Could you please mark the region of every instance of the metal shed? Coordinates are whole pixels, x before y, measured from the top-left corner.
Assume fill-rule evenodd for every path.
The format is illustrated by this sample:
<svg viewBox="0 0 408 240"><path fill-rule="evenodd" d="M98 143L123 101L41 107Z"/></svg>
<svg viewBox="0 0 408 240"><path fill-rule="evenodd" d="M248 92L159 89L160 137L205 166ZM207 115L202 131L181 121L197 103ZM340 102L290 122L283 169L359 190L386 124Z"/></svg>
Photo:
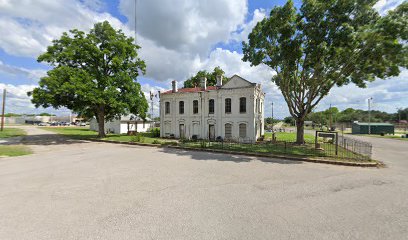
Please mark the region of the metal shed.
<svg viewBox="0 0 408 240"><path fill-rule="evenodd" d="M383 133L388 134L394 134L394 125L389 123L363 123L357 122L359 123L353 123L352 126L352 134L368 134L369 132L369 125L371 129L371 134L379 134Z"/></svg>

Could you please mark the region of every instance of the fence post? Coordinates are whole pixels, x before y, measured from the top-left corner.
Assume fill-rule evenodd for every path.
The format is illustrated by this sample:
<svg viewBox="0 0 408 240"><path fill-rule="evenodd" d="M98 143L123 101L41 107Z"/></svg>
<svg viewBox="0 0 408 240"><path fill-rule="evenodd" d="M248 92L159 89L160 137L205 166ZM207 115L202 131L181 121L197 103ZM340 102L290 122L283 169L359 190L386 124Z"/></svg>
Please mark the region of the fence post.
<svg viewBox="0 0 408 240"><path fill-rule="evenodd" d="M336 131L336 144L335 153L337 157L338 155L338 134Z"/></svg>

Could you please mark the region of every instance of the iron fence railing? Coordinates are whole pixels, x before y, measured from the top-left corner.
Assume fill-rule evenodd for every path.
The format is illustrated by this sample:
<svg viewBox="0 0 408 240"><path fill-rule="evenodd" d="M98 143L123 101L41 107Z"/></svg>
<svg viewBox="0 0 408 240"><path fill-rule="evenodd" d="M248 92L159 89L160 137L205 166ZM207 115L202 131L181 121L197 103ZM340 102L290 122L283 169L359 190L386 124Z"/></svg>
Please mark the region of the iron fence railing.
<svg viewBox="0 0 408 240"><path fill-rule="evenodd" d="M293 141L263 141L257 142L253 139L247 138L226 139L217 141L213 140L195 140L197 141L186 140L180 141L179 145L184 147L201 148L217 149L246 152L252 152L268 154L296 155L318 157L329 157L334 158L366 161L371 159L372 145L369 143L350 138L339 136L337 148L336 146L336 142L326 142L320 139L317 144L313 141L308 141L300 145Z"/></svg>

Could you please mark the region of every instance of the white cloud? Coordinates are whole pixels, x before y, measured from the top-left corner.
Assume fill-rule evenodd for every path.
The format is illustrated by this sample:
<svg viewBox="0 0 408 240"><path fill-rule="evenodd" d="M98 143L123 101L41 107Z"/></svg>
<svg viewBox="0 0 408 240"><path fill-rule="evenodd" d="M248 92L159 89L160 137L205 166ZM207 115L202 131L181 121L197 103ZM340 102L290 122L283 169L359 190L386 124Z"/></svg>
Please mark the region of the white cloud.
<svg viewBox="0 0 408 240"><path fill-rule="evenodd" d="M392 10L405 1L403 0L379 0L374 6L375 9L382 15L386 14L388 11Z"/></svg>
<svg viewBox="0 0 408 240"><path fill-rule="evenodd" d="M137 2L136 9L136 28L137 33L145 38L155 42L158 47L203 55L207 54L208 51L215 43L228 41L230 32L235 31L238 26L244 23L246 13L247 13L247 0L214 0L200 1L180 0L170 1L154 0L146 1L120 0L120 10L128 19L129 26L133 29L135 17L135 2Z"/></svg>
<svg viewBox="0 0 408 240"><path fill-rule="evenodd" d="M116 28L121 28L128 32L130 31L117 19L105 12L98 13L89 7L89 1L82 3L78 1L67 1L59 0L51 1L47 0L25 1L20 1L2 0L0 3L0 37L0 47L9 54L19 56L24 56L36 58L40 53L44 52L53 39L59 38L63 32L75 28L83 30L88 30L97 22L107 20Z"/></svg>
<svg viewBox="0 0 408 240"><path fill-rule="evenodd" d="M232 44L247 40L248 35L256 24L266 16L266 10L256 9L247 23L244 22L247 12L247 0L223 0L193 1L183 0L167 1L151 0L149 1L137 1L137 43L142 47L140 54L147 64L147 77L157 81L166 82L170 89L170 80L175 79L180 83L200 70L210 70L219 65L229 76L237 74L253 82L261 83L266 94L266 115L271 116L270 103L275 102L275 116L283 117L288 115L287 107L276 85L270 81L274 73L266 66L251 67L248 63L241 61L243 54L219 48L210 51L215 45L222 42ZM74 28L87 31L97 22L107 20L116 28L121 28L128 36L134 36L134 0L120 0L120 11L129 18L127 23L123 23L108 13L103 11L105 7L101 0L51 1L47 0L25 1L0 0L0 47L9 55L26 56L35 58L46 49L53 39L60 37L62 32ZM330 94L322 103L322 108L332 102L342 106L364 107L366 98L373 96L378 107L388 111L394 111L394 105L408 106L406 95L408 91L407 76L405 71L400 77L384 81L379 80L370 84L368 89L360 89L351 85L340 88L334 88ZM11 96L9 109L16 109L23 112L36 111L25 94L26 90L31 90L35 85L6 85L10 90ZM36 70L13 66L0 62L0 71L10 75L23 76L37 81L46 71ZM383 14L390 9L395 8L402 0L380 0L375 7ZM141 85L147 97L150 90L164 90L151 84ZM156 101L154 105L155 113L159 109ZM2 83L0 88L5 87Z"/></svg>
<svg viewBox="0 0 408 240"><path fill-rule="evenodd" d="M259 21L262 21L266 16L266 10L264 9L255 9L253 13L253 17L252 20L246 23L241 26L240 27L238 31L232 33L231 40L234 40L238 42L246 41L248 40L248 36Z"/></svg>
<svg viewBox="0 0 408 240"><path fill-rule="evenodd" d="M28 69L20 67L13 66L5 64L1 61L0 62L0 72L13 76L22 76L32 80L37 81L42 77L46 75L46 70L40 69Z"/></svg>
<svg viewBox="0 0 408 240"><path fill-rule="evenodd" d="M398 77L394 77L384 80L378 79L374 82L368 83L367 88L359 88L353 84L350 84L346 86L333 88L329 95L321 103L319 107L322 110L328 108L330 103L334 105L340 109L344 109L350 107L361 109L367 109L367 99L371 97L373 98L373 109L389 112L395 112L397 107L408 107L408 101L407 95L408 91L408 70L404 69Z"/></svg>

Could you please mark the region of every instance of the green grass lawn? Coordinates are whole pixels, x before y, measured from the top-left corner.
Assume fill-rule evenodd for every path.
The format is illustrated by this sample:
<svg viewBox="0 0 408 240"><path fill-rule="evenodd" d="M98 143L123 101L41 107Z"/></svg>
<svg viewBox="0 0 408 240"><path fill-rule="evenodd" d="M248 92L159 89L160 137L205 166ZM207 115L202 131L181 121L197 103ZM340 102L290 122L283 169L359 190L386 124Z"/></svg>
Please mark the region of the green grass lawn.
<svg viewBox="0 0 408 240"><path fill-rule="evenodd" d="M296 141L296 132L276 132L276 137L277 141L285 141L292 142ZM305 133L304 136L306 142L314 142L315 139L314 135L308 134ZM272 133L268 132L270 133L265 133L265 138L267 139L271 139L272 137Z"/></svg>
<svg viewBox="0 0 408 240"><path fill-rule="evenodd" d="M4 131L0 131L0 138L6 138L13 137L22 136L26 135L26 132L24 130L17 128L7 128L7 127L2 130Z"/></svg>
<svg viewBox="0 0 408 240"><path fill-rule="evenodd" d="M29 147L20 145L0 145L0 157L8 156L6 157L20 156L25 155L33 153L32 152Z"/></svg>
<svg viewBox="0 0 408 240"><path fill-rule="evenodd" d="M77 139L96 139L98 134L98 133L87 128L79 127L45 127L43 129L55 132L66 136L70 138ZM123 134L107 134L107 137L102 139L105 140L115 141L122 142L134 142L138 140L137 142L146 143L163 144L170 141L176 141L174 140L163 139L151 137L151 133L139 133L142 137L138 139L136 136L130 136Z"/></svg>
<svg viewBox="0 0 408 240"><path fill-rule="evenodd" d="M86 139L97 138L98 133L94 131L92 131L85 127L41 127L41 129L43 129L51 131L56 133L61 134L70 138L77 139Z"/></svg>

